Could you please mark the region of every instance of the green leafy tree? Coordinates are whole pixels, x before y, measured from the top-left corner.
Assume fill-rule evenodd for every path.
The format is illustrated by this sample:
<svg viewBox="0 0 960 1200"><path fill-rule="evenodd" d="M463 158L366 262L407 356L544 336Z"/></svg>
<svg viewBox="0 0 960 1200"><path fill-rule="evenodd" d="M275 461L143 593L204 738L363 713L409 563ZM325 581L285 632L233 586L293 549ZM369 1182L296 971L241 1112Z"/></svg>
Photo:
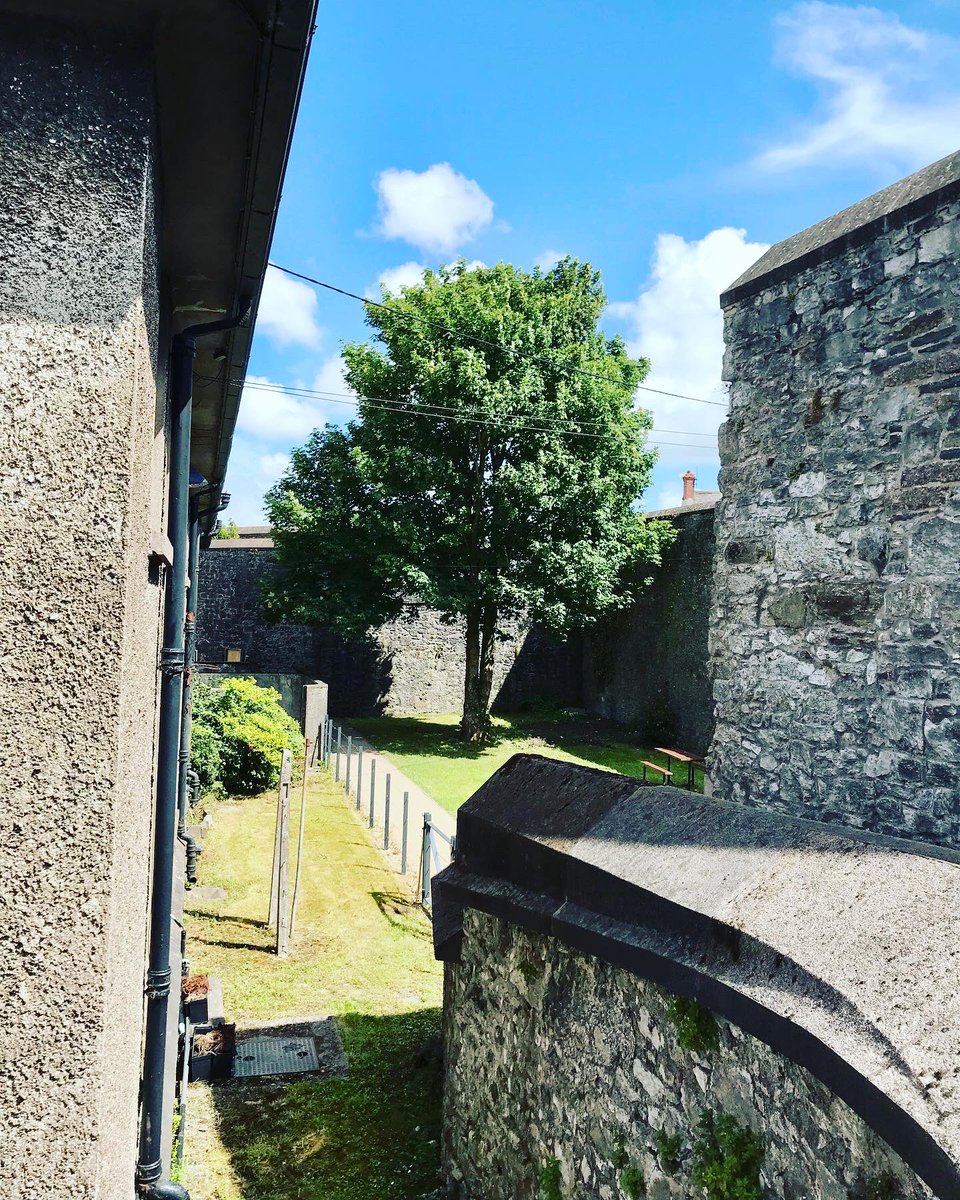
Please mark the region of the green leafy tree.
<svg viewBox="0 0 960 1200"><path fill-rule="evenodd" d="M215 535L216 539L225 540L237 539L240 535L239 528L233 519L229 519L221 524Z"/></svg>
<svg viewBox="0 0 960 1200"><path fill-rule="evenodd" d="M314 432L266 499L282 573L265 588L266 607L277 618L329 624L352 636L405 613L414 600L437 609L451 622L462 621L466 633L462 732L467 741L482 741L488 729L496 643L505 618L533 619L559 634L629 602L634 568L657 559L671 527L645 521L634 511L656 457L644 445L651 418L634 407L634 393L649 364L629 358L621 338L608 339L596 327L606 302L598 271L569 258L547 273L526 273L504 264L467 271L464 263L425 273L424 282L365 310L376 341L345 346L346 378L359 397L359 421Z"/></svg>
<svg viewBox="0 0 960 1200"><path fill-rule="evenodd" d="M303 739L298 723L283 710L280 695L275 689L259 686L252 678L232 677L215 686L198 684L193 691L193 717L191 747L191 764L198 773L203 787L208 788L219 782L229 794L256 794L277 784L282 751L290 748L295 759L303 756Z"/></svg>

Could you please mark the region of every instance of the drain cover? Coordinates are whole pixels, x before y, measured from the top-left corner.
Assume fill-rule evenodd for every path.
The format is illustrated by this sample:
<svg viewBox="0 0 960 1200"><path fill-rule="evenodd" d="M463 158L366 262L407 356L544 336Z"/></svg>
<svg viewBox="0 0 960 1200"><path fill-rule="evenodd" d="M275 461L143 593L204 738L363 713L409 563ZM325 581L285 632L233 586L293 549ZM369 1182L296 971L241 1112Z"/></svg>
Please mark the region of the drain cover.
<svg viewBox="0 0 960 1200"><path fill-rule="evenodd" d="M310 1037L292 1037L258 1036L238 1039L234 1063L234 1077L247 1077L293 1073L318 1070L320 1066L314 1039Z"/></svg>

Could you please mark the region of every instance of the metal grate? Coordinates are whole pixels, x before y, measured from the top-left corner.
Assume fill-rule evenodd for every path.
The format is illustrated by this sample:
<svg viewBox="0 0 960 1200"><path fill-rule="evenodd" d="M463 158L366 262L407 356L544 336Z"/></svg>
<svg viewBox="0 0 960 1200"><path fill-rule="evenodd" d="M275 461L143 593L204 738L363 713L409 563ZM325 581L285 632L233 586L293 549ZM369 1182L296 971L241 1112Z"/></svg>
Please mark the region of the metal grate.
<svg viewBox="0 0 960 1200"><path fill-rule="evenodd" d="M234 1077L246 1077L285 1074L319 1070L320 1065L313 1037L292 1037L258 1036L238 1039L234 1063Z"/></svg>

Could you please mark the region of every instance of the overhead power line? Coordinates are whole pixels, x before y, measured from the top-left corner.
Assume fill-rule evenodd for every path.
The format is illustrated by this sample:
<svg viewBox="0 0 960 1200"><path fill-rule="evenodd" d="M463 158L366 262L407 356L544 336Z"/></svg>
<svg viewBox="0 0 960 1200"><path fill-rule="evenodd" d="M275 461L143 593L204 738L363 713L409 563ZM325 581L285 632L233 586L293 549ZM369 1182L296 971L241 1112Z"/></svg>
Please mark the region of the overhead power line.
<svg viewBox="0 0 960 1200"><path fill-rule="evenodd" d="M440 332L517 357L526 358L533 362L545 362L554 367L557 361L545 355L531 355L496 342L461 331L430 320L415 313L403 312L399 313L389 305L339 287L270 261L269 266L287 275L315 286L374 307L387 309L409 320L418 321ZM726 403L638 384L637 389L646 392L723 408L727 408ZM607 377L573 365L565 365L566 370L605 382L611 382Z"/></svg>
<svg viewBox="0 0 960 1200"><path fill-rule="evenodd" d="M354 405L362 400L366 406L377 410L411 416L430 417L436 420L458 421L492 429L503 429L505 424L519 431L585 437L603 440L615 440L615 435L592 432L568 427L529 424L526 417L518 416L495 420L468 416L455 410L443 411L431 411L430 406L393 401L359 395L350 399L318 393L310 393L331 402ZM243 384L247 388L274 394L301 394L296 391L286 389L279 385L254 383ZM649 439L649 444L674 446L694 450L711 450L711 446L685 442L671 442ZM691 435L705 437L710 435Z"/></svg>
<svg viewBox="0 0 960 1200"><path fill-rule="evenodd" d="M266 381L251 381L235 380L234 382L253 390L289 395L299 398L312 399L356 405L362 400L369 403L396 406L398 411L408 411L411 402L386 398L292 386ZM513 412L497 415L495 423L505 421L523 422L534 419L542 423L548 422L560 431L583 432L579 425L604 425L603 421L591 419L579 422L575 428L564 418L542 417ZM445 406L418 400L416 406L417 411L434 415L457 418L474 416L485 421L491 421L491 415L480 409ZM652 427L651 432L715 440L716 432L710 433Z"/></svg>

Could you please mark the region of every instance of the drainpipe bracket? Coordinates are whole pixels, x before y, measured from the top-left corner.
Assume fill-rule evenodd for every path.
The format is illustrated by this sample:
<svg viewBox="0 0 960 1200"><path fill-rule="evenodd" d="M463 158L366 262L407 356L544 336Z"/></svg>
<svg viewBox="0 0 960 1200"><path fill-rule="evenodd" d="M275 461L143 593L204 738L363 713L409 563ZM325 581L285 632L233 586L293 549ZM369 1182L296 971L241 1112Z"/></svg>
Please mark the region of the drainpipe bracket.
<svg viewBox="0 0 960 1200"><path fill-rule="evenodd" d="M170 993L171 972L169 968L164 971L148 971L145 986L145 995L151 999L157 999Z"/></svg>
<svg viewBox="0 0 960 1200"><path fill-rule="evenodd" d="M165 647L161 649L159 670L164 674L172 676L184 673L186 660L183 648Z"/></svg>

